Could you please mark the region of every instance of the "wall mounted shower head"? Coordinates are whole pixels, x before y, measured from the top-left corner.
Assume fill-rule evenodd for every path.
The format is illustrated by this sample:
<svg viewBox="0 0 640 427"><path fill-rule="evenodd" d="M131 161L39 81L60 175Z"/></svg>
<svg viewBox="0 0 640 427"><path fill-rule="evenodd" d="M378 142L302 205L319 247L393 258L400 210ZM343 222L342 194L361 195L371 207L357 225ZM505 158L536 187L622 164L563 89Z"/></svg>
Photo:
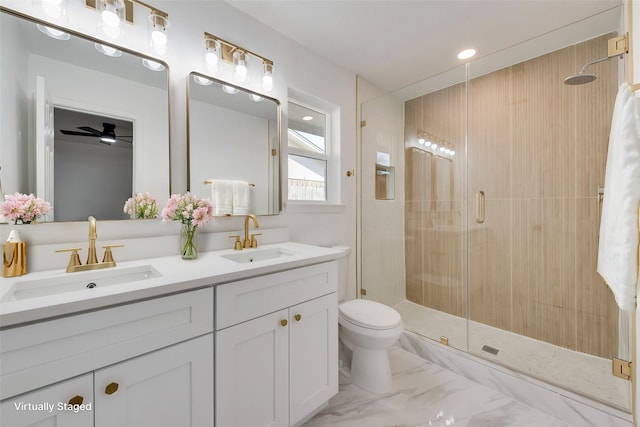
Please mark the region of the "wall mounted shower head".
<svg viewBox="0 0 640 427"><path fill-rule="evenodd" d="M581 73L574 75L570 76L564 79L564 84L569 85L580 85L584 84L589 83L597 79L597 76L593 74Z"/></svg>
<svg viewBox="0 0 640 427"><path fill-rule="evenodd" d="M582 68L578 74L570 76L564 79L564 84L569 85L580 85L584 84L589 83L597 79L597 75L593 74L585 73L588 66L601 62L605 61L616 56L606 57L597 59L586 63Z"/></svg>

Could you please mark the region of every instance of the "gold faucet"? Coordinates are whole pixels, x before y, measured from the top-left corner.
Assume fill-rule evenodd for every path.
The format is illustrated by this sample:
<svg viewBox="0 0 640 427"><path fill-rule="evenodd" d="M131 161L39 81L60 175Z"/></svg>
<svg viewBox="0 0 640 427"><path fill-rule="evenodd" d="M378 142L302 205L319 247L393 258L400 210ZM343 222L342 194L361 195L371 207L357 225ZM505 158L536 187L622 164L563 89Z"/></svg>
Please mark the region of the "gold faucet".
<svg viewBox="0 0 640 427"><path fill-rule="evenodd" d="M89 241L87 261L85 265L82 265L78 253L82 248L72 248L56 250L56 252L72 252L66 271L67 273L115 267L116 263L113 258L111 249L115 247L121 247L125 246L121 244L109 245L104 245L103 248L105 249L103 261L98 263L96 251L97 229L95 216L88 216L89 226L89 230L88 239Z"/></svg>
<svg viewBox="0 0 640 427"><path fill-rule="evenodd" d="M96 248L95 243L97 239L96 220L92 215L88 217L89 224L89 228L88 241L89 239L88 255L86 265L97 264L98 262L96 252Z"/></svg>
<svg viewBox="0 0 640 427"><path fill-rule="evenodd" d="M243 248L257 247L257 242L255 238L255 234L251 236L251 240L249 234L249 219L253 220L254 226L255 228L259 228L257 217L252 214L246 216L244 224L244 232L245 232L243 244Z"/></svg>

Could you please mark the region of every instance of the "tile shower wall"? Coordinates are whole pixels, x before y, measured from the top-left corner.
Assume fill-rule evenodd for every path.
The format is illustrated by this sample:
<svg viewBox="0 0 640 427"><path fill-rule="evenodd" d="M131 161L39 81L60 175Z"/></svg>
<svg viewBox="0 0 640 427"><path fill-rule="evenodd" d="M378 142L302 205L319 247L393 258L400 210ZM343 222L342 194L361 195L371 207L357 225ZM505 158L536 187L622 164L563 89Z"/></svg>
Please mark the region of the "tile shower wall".
<svg viewBox="0 0 640 427"><path fill-rule="evenodd" d="M600 76L593 84L566 87L562 82L564 78L577 72L586 61L606 56L608 34L471 80L469 87L468 184L470 221L469 238L469 313L472 320L571 349L603 357L610 357L618 354L618 311L610 291L595 270L599 219L598 188L603 186L610 120L617 87L618 65L615 59L591 66L588 71ZM465 251L464 163L462 157L464 145L465 86L458 85L408 101L405 105L405 146L415 144L417 132L423 130L453 144L457 152L453 161L440 159L411 148L406 148L406 204L405 219L407 298L414 302L462 317L466 316L464 275ZM485 223L477 224L475 220L475 194L481 190L486 194Z"/></svg>

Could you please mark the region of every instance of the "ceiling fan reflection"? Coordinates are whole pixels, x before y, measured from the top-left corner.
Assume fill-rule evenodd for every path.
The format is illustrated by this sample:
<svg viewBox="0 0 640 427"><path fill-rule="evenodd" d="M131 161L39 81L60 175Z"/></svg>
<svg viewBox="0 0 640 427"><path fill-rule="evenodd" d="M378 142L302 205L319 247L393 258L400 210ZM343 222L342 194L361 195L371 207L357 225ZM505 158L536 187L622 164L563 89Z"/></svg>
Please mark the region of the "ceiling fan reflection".
<svg viewBox="0 0 640 427"><path fill-rule="evenodd" d="M132 138L132 135L122 135L116 136L115 130L116 126L115 124L103 122L103 131L101 131L88 126L80 126L76 128L85 131L81 132L70 130L59 130L66 135L96 137L100 138L100 142L111 146L117 139L126 142L131 143L132 141L123 138Z"/></svg>

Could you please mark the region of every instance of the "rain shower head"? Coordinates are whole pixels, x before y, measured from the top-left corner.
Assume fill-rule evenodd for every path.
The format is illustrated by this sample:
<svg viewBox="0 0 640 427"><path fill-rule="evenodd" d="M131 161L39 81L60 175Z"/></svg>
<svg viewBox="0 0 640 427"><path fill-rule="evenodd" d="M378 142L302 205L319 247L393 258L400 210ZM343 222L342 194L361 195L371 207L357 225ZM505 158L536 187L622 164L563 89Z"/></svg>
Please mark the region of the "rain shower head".
<svg viewBox="0 0 640 427"><path fill-rule="evenodd" d="M564 79L564 84L569 85L580 85L584 84L589 83L597 79L597 76L594 74L580 73L575 75L570 76Z"/></svg>
<svg viewBox="0 0 640 427"><path fill-rule="evenodd" d="M610 57L608 56L587 62L582 68L578 74L570 76L564 79L564 84L569 85L580 85L584 84L589 83L597 79L597 75L593 74L585 73L588 66L601 62L605 61L615 56Z"/></svg>

